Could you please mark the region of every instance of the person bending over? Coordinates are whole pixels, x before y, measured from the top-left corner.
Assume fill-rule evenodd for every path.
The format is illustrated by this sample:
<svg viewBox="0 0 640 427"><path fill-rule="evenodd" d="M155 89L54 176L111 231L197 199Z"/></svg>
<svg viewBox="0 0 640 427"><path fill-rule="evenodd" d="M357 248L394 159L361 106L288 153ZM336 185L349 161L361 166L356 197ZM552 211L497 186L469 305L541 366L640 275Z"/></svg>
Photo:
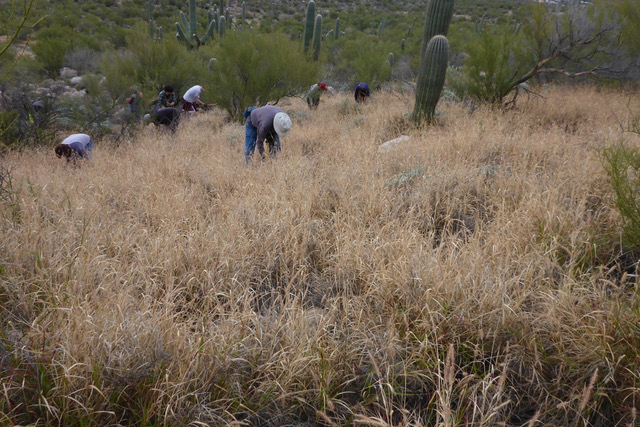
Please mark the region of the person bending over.
<svg viewBox="0 0 640 427"><path fill-rule="evenodd" d="M56 146L54 150L57 157L60 158L66 158L67 161L74 160L79 158L90 159L94 144L89 135L85 134L73 134L64 139L61 143Z"/></svg>
<svg viewBox="0 0 640 427"><path fill-rule="evenodd" d="M257 145L258 152L263 160L265 158L264 145L265 140L269 145L269 153L273 158L281 149L280 138L284 138L291 130L292 124L290 117L278 107L269 105L256 108L251 107L245 111L244 115L247 119L246 124L246 134L245 161L247 165Z"/></svg>
<svg viewBox="0 0 640 427"><path fill-rule="evenodd" d="M360 104L365 102L370 95L370 90L368 85L364 82L361 82L356 85L354 94L356 103Z"/></svg>

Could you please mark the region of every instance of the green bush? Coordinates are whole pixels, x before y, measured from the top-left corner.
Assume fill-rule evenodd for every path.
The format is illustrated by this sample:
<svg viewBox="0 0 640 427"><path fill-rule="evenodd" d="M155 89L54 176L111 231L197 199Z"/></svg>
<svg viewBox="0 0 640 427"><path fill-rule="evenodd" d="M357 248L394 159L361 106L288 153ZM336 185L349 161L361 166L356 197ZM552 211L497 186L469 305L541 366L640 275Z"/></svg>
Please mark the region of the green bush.
<svg viewBox="0 0 640 427"><path fill-rule="evenodd" d="M156 43L148 37L148 30L142 23L127 35L127 49L108 53L104 58L101 64L101 70L106 79L105 85L113 99L121 99L127 96L131 86L138 86L145 95L145 103L151 102L165 84L172 84L177 93L187 89L188 84L196 81L201 70L206 68L194 52L189 52L178 40L168 37L160 43Z"/></svg>
<svg viewBox="0 0 640 427"><path fill-rule="evenodd" d="M387 53L394 50L391 44L371 35L360 34L355 38L346 42L341 54L340 68L351 70L353 81L365 81L372 87L378 86L381 83L389 79L392 70L387 61Z"/></svg>
<svg viewBox="0 0 640 427"><path fill-rule="evenodd" d="M616 204L624 222L623 227L623 242L628 246L640 251L640 150L621 143L603 150L603 160L604 166L616 195Z"/></svg>
<svg viewBox="0 0 640 427"><path fill-rule="evenodd" d="M204 77L205 86L213 88L210 92L216 104L227 111L235 120L241 120L243 111L257 102L264 105L268 102L276 103L282 98L303 93L317 78L317 65L309 61L302 52L298 44L288 39L283 33L272 33L267 36L244 31L242 32L230 32L221 43L212 50L212 56L217 58L215 70L208 74L208 80Z"/></svg>
<svg viewBox="0 0 640 427"><path fill-rule="evenodd" d="M472 39L464 48L469 55L461 71L455 74L449 78L449 86L459 98L472 97L482 102L495 103L501 103L516 86L516 79L520 76L518 72L522 63L516 59L520 56L519 51L522 45L522 39L510 29L505 27L492 30L487 29Z"/></svg>
<svg viewBox="0 0 640 427"><path fill-rule="evenodd" d="M0 153L18 145L20 141L19 118L19 113L15 110L4 112L0 112L0 142Z"/></svg>

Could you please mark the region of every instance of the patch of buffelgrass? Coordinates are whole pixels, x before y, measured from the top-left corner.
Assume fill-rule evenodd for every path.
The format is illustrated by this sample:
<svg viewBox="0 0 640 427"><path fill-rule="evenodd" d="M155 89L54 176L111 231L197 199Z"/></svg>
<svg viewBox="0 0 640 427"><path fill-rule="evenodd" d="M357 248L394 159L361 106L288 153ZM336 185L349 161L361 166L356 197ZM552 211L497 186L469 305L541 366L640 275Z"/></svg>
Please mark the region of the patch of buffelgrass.
<svg viewBox="0 0 640 427"><path fill-rule="evenodd" d="M243 165L244 128L213 111L182 124L175 136L148 129L113 148L97 141L94 159L73 169L54 157L51 148L9 154L21 220L13 220L2 204L0 271L0 424L75 425L470 425L635 425L640 397L640 346L638 285L634 269L621 268L620 219L610 183L601 162L601 150L622 138L617 119L629 112L624 94L580 87L544 89L545 98L523 102L517 110L504 111L443 104L440 125L418 129L401 126L413 103L409 95L374 94L370 103L353 108L350 95L325 96L316 112L297 100L286 106L295 123L278 159ZM378 145L403 133L411 138L393 151L379 154ZM628 144L638 144L637 134L625 135Z"/></svg>

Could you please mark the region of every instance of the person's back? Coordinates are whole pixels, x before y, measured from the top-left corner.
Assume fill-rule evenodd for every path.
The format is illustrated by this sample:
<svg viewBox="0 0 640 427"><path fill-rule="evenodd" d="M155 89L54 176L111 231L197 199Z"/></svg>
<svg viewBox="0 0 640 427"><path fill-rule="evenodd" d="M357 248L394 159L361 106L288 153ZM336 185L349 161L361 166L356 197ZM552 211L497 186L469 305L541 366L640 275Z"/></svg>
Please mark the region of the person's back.
<svg viewBox="0 0 640 427"><path fill-rule="evenodd" d="M366 98L370 96L370 90L368 85L364 82L361 82L356 85L354 94L355 100L358 103L364 103L366 99Z"/></svg>
<svg viewBox="0 0 640 427"><path fill-rule="evenodd" d="M173 131L177 128L180 118L180 114L177 108L171 107L157 109L155 116L155 123L166 126Z"/></svg>
<svg viewBox="0 0 640 427"><path fill-rule="evenodd" d="M73 157L89 158L93 148L93 142L88 134L72 134L66 138L55 148L55 152L58 157L66 157L68 160Z"/></svg>

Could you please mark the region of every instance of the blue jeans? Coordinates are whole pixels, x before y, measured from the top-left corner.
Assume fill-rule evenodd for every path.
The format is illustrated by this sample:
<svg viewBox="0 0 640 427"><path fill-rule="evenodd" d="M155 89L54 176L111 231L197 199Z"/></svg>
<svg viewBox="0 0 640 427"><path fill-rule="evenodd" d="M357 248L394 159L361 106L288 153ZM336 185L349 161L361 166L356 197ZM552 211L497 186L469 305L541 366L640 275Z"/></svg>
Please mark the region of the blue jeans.
<svg viewBox="0 0 640 427"><path fill-rule="evenodd" d="M251 156L254 152L256 143L257 135L257 128L248 123L246 125L245 149L245 163L248 164Z"/></svg>

